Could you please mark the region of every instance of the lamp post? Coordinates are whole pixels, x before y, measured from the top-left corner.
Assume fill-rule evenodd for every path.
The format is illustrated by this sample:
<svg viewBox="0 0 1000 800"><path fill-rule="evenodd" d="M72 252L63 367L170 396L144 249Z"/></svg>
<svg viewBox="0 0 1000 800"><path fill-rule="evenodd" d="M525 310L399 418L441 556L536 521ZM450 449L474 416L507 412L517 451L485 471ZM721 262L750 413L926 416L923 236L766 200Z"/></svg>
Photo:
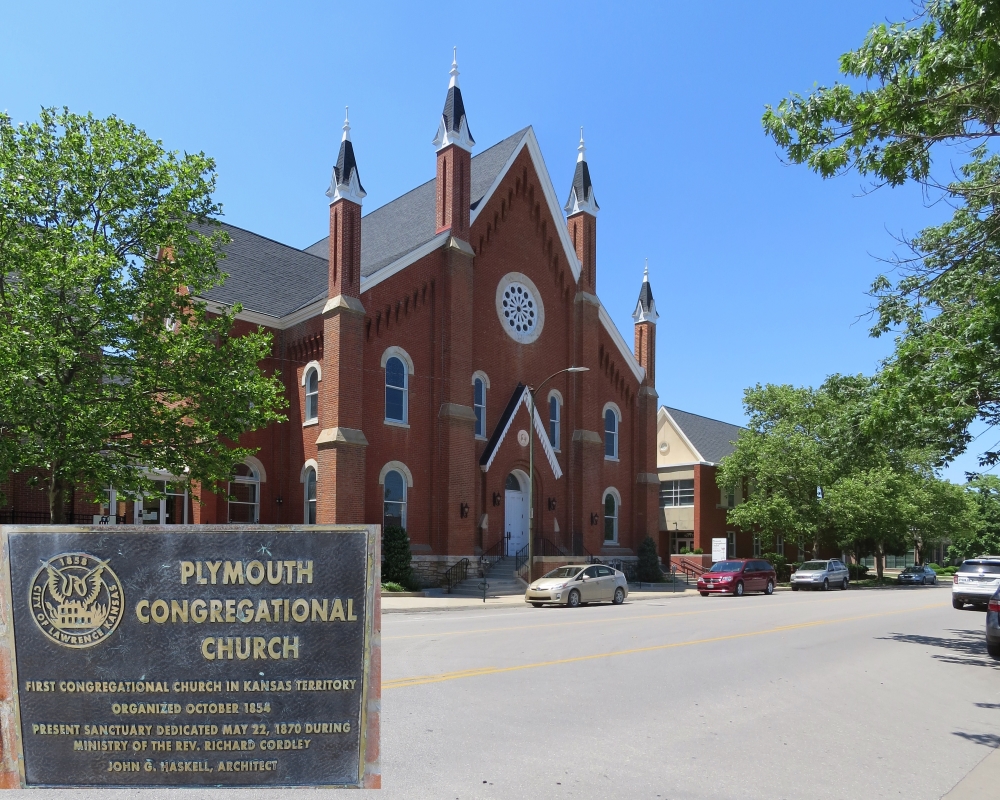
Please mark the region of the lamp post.
<svg viewBox="0 0 1000 800"><path fill-rule="evenodd" d="M528 387L529 399L529 486L528 563L529 568L528 583L533 581L533 544L534 534L533 473L533 451L535 404L535 392L540 389L553 378L564 373L578 373L590 370L586 367L571 366L556 372L543 380L536 389Z"/></svg>

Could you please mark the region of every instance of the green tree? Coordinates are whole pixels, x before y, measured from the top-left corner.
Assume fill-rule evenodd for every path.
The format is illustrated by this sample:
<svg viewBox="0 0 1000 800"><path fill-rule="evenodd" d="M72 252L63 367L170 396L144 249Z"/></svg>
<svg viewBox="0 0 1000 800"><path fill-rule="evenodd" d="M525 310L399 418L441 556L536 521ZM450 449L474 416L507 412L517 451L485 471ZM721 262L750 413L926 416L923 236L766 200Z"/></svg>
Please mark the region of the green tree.
<svg viewBox="0 0 1000 800"><path fill-rule="evenodd" d="M657 554L655 540L648 536L640 542L637 553L638 558L637 569L637 576L639 581L648 582L662 582L663 576L659 564L659 558Z"/></svg>
<svg viewBox="0 0 1000 800"><path fill-rule="evenodd" d="M147 469L162 469L182 479L211 485L227 480L235 463L253 451L234 446L241 434L282 418L283 390L276 377L263 375L258 365L270 352L270 337L261 331L232 336L233 317L240 309L214 316L197 297L225 278L216 264L226 237L212 223L221 208L213 202L214 162L203 154L176 154L123 120L43 109L37 122L15 126L6 114L0 115L0 371L0 470L41 474L48 490L51 522L63 522L67 493L74 485L94 494L109 484L125 492L154 492Z"/></svg>
<svg viewBox="0 0 1000 800"><path fill-rule="evenodd" d="M411 565L412 558L409 539L404 529L398 526L392 525L385 527L383 531L383 549L382 582L394 582L411 589L415 583Z"/></svg>
<svg viewBox="0 0 1000 800"><path fill-rule="evenodd" d="M956 560L989 554L993 555L1000 554L1000 478L993 475L980 475L971 480L965 488L974 510L974 523L963 531L952 537L953 541L949 549L949 557Z"/></svg>
<svg viewBox="0 0 1000 800"><path fill-rule="evenodd" d="M1000 421L1000 160L992 145L1000 131L1000 4L992 0L922 0L914 20L872 27L860 48L840 57L840 71L862 88L841 84L819 88L807 96L794 94L764 112L763 125L792 163L804 164L826 179L853 170L880 185L922 184L930 200L944 198L955 210L950 220L903 241L904 251L895 258L896 280L880 276L872 285L877 302L873 336L896 332L896 350L878 376L882 389L873 399L873 425L906 438L911 444L940 450L946 458L961 452L969 442L968 425L976 416L991 426ZM996 463L1000 456L994 447L981 454L982 463ZM942 174L933 167L945 155Z"/></svg>

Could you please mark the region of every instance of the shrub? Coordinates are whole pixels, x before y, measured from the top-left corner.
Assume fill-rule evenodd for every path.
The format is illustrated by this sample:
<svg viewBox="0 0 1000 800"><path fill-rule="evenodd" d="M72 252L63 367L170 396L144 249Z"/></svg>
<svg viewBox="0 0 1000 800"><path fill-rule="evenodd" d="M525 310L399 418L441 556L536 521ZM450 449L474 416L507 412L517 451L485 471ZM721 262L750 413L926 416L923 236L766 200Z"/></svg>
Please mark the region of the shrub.
<svg viewBox="0 0 1000 800"><path fill-rule="evenodd" d="M704 550L701 548L696 548L691 552L694 554L700 555L704 554Z"/></svg>
<svg viewBox="0 0 1000 800"><path fill-rule="evenodd" d="M398 526L388 526L383 530L382 543L382 575L383 583L394 583L407 587L414 585L414 578L411 567L411 555L409 539L404 529Z"/></svg>
<svg viewBox="0 0 1000 800"><path fill-rule="evenodd" d="M945 569L939 565L935 563L929 563L925 565L934 571L939 574Z"/></svg>
<svg viewBox="0 0 1000 800"><path fill-rule="evenodd" d="M383 592L403 592L407 591L406 588L398 583L391 581L386 581L381 584L381 588Z"/></svg>
<svg viewBox="0 0 1000 800"><path fill-rule="evenodd" d="M691 553L691 552L688 548L684 547L682 547L679 551L678 555L686 555Z"/></svg>
<svg viewBox="0 0 1000 800"><path fill-rule="evenodd" d="M778 582L790 582L791 568L785 556L775 553L765 553L760 557L767 561L774 567L776 574L776 578Z"/></svg>
<svg viewBox="0 0 1000 800"><path fill-rule="evenodd" d="M640 544L638 548L638 552L637 577L640 582L662 582L662 575L656 550L656 544L652 537L647 536Z"/></svg>
<svg viewBox="0 0 1000 800"><path fill-rule="evenodd" d="M851 580L860 580L865 578L870 568L862 564L848 564L849 575Z"/></svg>

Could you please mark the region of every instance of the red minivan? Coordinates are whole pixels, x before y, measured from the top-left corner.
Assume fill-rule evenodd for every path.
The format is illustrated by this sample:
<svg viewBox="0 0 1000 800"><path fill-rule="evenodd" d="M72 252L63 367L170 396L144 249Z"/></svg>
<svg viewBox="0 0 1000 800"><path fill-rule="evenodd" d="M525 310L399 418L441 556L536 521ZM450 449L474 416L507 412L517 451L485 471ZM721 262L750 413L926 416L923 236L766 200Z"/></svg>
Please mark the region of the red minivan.
<svg viewBox="0 0 1000 800"><path fill-rule="evenodd" d="M776 582L776 573L772 565L766 561L758 559L728 559L714 563L710 570L699 577L697 587L702 596L713 594L731 594L741 596L748 592L760 591L768 595L773 594Z"/></svg>

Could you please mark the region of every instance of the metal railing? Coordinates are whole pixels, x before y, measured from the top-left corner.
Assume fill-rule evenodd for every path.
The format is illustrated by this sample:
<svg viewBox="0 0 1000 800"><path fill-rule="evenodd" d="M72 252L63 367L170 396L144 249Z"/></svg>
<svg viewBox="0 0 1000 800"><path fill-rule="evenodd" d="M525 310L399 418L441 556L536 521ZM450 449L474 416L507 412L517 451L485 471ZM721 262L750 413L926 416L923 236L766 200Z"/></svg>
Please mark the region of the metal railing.
<svg viewBox="0 0 1000 800"><path fill-rule="evenodd" d="M484 574L488 574L494 565L506 557L506 539L503 538L481 554L480 559L480 563L483 569Z"/></svg>
<svg viewBox="0 0 1000 800"><path fill-rule="evenodd" d="M528 572L528 553L529 547L526 545L515 553L515 573L524 580L529 580L522 572Z"/></svg>
<svg viewBox="0 0 1000 800"><path fill-rule="evenodd" d="M565 550L554 543L550 540L544 537L536 537L535 544L535 549L534 556L560 557L569 555Z"/></svg>
<svg viewBox="0 0 1000 800"><path fill-rule="evenodd" d="M468 558L463 558L446 571L442 579L442 584L450 594L454 588L468 577L470 562Z"/></svg>
<svg viewBox="0 0 1000 800"><path fill-rule="evenodd" d="M0 524L20 524L29 525L50 524L51 517L49 511L19 511L12 509L2 509L0 513ZM82 513L65 513L65 524L91 525L96 515L92 513L88 514ZM122 525L126 524L126 517L118 514L115 519L117 524Z"/></svg>

